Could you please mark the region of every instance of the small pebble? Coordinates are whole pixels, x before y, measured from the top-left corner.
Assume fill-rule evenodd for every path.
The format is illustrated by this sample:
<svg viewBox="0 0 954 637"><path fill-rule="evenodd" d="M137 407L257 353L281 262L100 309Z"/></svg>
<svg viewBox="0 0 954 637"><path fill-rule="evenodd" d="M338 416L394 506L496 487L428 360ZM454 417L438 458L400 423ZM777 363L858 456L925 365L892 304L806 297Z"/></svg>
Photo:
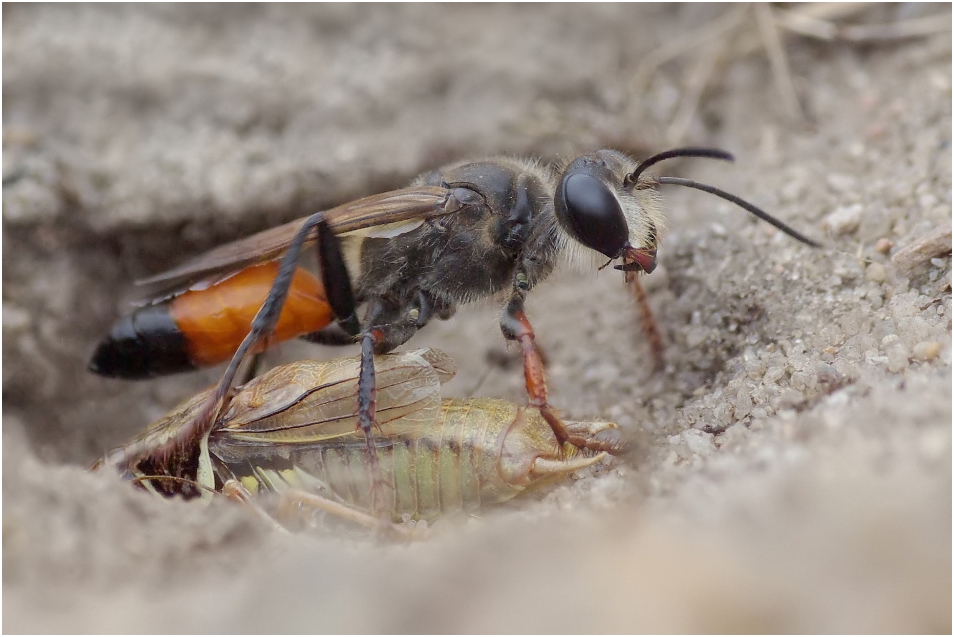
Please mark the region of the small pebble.
<svg viewBox="0 0 954 637"><path fill-rule="evenodd" d="M877 283L881 283L885 281L887 273L885 268L882 264L875 262L869 264L866 270L866 276L868 280Z"/></svg>
<svg viewBox="0 0 954 637"><path fill-rule="evenodd" d="M683 441L690 452L705 457L715 450L714 437L710 434L694 429L686 430L682 435Z"/></svg>
<svg viewBox="0 0 954 637"><path fill-rule="evenodd" d="M921 341L913 347L912 352L915 359L922 361L927 361L932 360L937 357L943 347L940 342L932 341Z"/></svg>
<svg viewBox="0 0 954 637"><path fill-rule="evenodd" d="M719 438L720 442L723 447L729 446L729 447L740 444L748 435L748 430L743 424L736 423L726 429Z"/></svg>
<svg viewBox="0 0 954 637"><path fill-rule="evenodd" d="M859 226L863 215L864 209L861 204L853 204L848 206L841 206L827 216L822 225L833 233L837 235L853 233Z"/></svg>
<svg viewBox="0 0 954 637"><path fill-rule="evenodd" d="M703 328L695 328L689 330L686 336L686 346L690 348L695 348L705 343L708 337L708 331Z"/></svg>
<svg viewBox="0 0 954 637"><path fill-rule="evenodd" d="M907 350L901 342L894 342L885 347L885 353L887 360L887 367L889 371L896 373L900 372L908 367L908 354Z"/></svg>
<svg viewBox="0 0 954 637"><path fill-rule="evenodd" d="M875 245L875 250L882 254L887 254L895 246L894 242L889 239L885 238L879 238Z"/></svg>
<svg viewBox="0 0 954 637"><path fill-rule="evenodd" d="M837 192L854 192L857 188L857 180L855 176L835 173L830 173L826 179L831 189Z"/></svg>

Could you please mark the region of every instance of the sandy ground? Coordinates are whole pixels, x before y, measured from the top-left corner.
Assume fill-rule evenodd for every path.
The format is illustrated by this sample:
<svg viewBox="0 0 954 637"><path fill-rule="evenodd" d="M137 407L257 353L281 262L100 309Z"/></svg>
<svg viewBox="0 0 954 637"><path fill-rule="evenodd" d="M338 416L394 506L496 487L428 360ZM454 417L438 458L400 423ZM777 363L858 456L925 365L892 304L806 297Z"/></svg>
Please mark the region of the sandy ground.
<svg viewBox="0 0 954 637"><path fill-rule="evenodd" d="M827 43L781 33L802 115L788 115L751 9L739 11L737 26L715 33L731 10L720 6L183 6L3 5L3 628L5 632L951 632L951 32L890 43ZM813 251L703 193L671 188L664 193L669 215L658 272L645 279L667 343L665 370L653 374L632 303L616 272L559 272L532 294L528 310L548 355L551 400L569 416L613 418L638 442L638 451L545 493L472 518L436 524L432 540L408 546L382 543L358 533L277 534L225 500L206 506L151 498L110 475L85 472L91 461L215 378L215 371L140 384L98 379L84 370L92 346L135 293L130 281L163 270L208 247L364 194L388 190L445 161L498 152L554 158L611 146L644 156L675 144L717 145L738 155L734 166L697 160L668 164L667 172L710 182L741 195L827 244ZM447 393L523 399L520 367L501 366L496 304L487 302L423 331L411 344L444 347L461 366ZM847 17L848 22L897 22L931 15L950 28L949 6L905 5ZM281 358L337 356L341 351L286 344Z"/></svg>

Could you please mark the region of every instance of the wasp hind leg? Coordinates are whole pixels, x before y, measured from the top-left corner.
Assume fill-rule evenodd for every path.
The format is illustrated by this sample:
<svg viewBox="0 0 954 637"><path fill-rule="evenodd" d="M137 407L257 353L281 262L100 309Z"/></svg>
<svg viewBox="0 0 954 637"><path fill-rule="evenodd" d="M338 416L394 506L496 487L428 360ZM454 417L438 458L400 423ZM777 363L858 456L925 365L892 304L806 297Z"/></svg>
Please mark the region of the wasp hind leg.
<svg viewBox="0 0 954 637"><path fill-rule="evenodd" d="M375 478L372 482L371 498L373 511L378 511L375 486L382 482L372 430L374 424L376 391L373 355L378 334L374 331L361 331L356 312L356 301L339 241L330 228L322 213L317 213L307 219L292 241L282 260L278 274L267 297L252 323L251 330L234 355L207 409L199 418L199 427L211 427L228 406L234 392L236 378L241 378L240 371L246 368L250 352L254 351L272 335L290 290L291 284L304 244L313 232L317 235L317 257L327 300L342 332L358 336L362 345L362 352L357 403L358 427L364 432L370 467Z"/></svg>
<svg viewBox="0 0 954 637"><path fill-rule="evenodd" d="M266 364L265 357L265 352L261 351L253 355L250 362L243 371L238 374L235 383L237 387L243 386L261 374Z"/></svg>
<svg viewBox="0 0 954 637"><path fill-rule="evenodd" d="M272 335L286 301L304 244L311 234L317 234L319 266L328 302L339 325L345 330L355 335L359 331L354 294L338 238L334 235L322 213L317 213L307 218L293 239L281 262L278 274L261 308L254 318L250 331L237 350L220 382L216 395L217 399L227 401L239 369L245 364L250 352L254 351Z"/></svg>
<svg viewBox="0 0 954 637"><path fill-rule="evenodd" d="M339 324L345 329L357 334L360 328L355 311L355 300L339 241L330 228L322 211L307 218L291 241L279 267L278 273L268 295L254 319L249 332L236 351L207 404L195 418L179 430L176 435L155 450L155 455L169 457L192 441L211 431L220 417L227 409L235 392L236 381L245 379L254 352L271 337L286 301L304 244L311 234L317 234L319 264L328 301Z"/></svg>

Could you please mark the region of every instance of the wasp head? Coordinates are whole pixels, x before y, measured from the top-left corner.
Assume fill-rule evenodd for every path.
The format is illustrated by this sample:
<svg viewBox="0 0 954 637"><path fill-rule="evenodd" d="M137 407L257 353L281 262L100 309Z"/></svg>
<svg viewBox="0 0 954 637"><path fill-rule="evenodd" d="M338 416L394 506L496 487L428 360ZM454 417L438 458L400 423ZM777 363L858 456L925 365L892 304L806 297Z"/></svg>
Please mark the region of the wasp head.
<svg viewBox="0 0 954 637"><path fill-rule="evenodd" d="M732 155L720 149L687 147L664 151L638 163L618 151L604 150L574 159L565 169L560 179L554 202L557 219L563 230L579 244L604 255L612 260L622 257L623 263L614 267L619 270L652 272L656 265L658 230L662 228L663 217L659 203L656 187L663 184L679 185L703 191L731 202L806 245L816 247L820 245L754 205L732 194L712 186L687 179L646 174L645 170L656 163L676 157L699 157L732 161Z"/></svg>
<svg viewBox="0 0 954 637"><path fill-rule="evenodd" d="M622 153L610 150L602 150L595 153L578 157L565 168L559 182L555 197L555 211L560 226L576 242L613 260L623 258L623 263L617 269L651 272L655 268L658 233L664 220L653 179L638 180L639 164ZM634 173L638 178L629 179Z"/></svg>

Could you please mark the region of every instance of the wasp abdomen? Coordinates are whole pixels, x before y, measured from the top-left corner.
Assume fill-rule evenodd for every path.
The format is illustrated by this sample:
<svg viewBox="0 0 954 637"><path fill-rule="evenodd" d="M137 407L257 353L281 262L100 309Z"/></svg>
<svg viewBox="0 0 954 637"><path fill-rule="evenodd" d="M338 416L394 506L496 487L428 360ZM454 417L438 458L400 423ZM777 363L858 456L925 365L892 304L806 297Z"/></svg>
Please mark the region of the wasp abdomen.
<svg viewBox="0 0 954 637"><path fill-rule="evenodd" d="M249 331L253 320L271 288L279 268L278 262L268 262L246 268L207 287L188 290L168 300L141 308L119 320L97 348L90 363L90 370L103 376L131 379L140 379L187 371L224 362L232 356ZM299 268L293 278L290 292L273 335L275 341L282 341L322 329L331 323L333 317L322 283L307 270Z"/></svg>

